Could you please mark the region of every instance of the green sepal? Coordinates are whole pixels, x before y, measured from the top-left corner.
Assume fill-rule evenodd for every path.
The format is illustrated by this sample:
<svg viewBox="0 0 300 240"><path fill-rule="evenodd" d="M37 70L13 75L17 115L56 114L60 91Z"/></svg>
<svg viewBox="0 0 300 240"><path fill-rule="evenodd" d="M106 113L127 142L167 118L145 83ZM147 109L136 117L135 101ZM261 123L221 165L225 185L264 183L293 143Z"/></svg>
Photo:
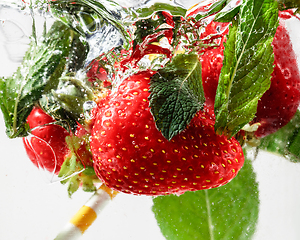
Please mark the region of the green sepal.
<svg viewBox="0 0 300 240"><path fill-rule="evenodd" d="M69 177L75 173L76 174L83 170L83 166L80 164L79 166L77 163L77 157L74 155L72 155L72 157L66 159L61 167L60 171L58 175L59 178L65 179ZM63 183L66 180L62 180Z"/></svg>
<svg viewBox="0 0 300 240"><path fill-rule="evenodd" d="M95 176L96 175L95 172L94 168L90 166L88 166L84 169L83 173L84 175L89 176Z"/></svg>
<svg viewBox="0 0 300 240"><path fill-rule="evenodd" d="M82 174L81 176L82 186L83 191L88 192L93 192L97 190L96 186L94 184L94 179L87 175Z"/></svg>
<svg viewBox="0 0 300 240"><path fill-rule="evenodd" d="M75 175L73 176L69 179L68 180L66 183L68 183L68 196L71 198L74 193L79 189L81 181L78 175Z"/></svg>
<svg viewBox="0 0 300 240"><path fill-rule="evenodd" d="M58 176L61 180L61 184L68 184L68 194L70 198L78 189L81 185L83 191L90 192L96 191L95 184L100 182L92 166L84 166L80 159L77 153L78 149L82 146L82 143L88 139L88 136L84 136L80 138L76 136L67 136L66 141L69 147L70 151L69 155L65 159Z"/></svg>
<svg viewBox="0 0 300 240"><path fill-rule="evenodd" d="M66 129L69 132L75 133L76 130L78 126L78 122L74 115L63 108L62 108L60 103L56 100L52 94L50 93L51 94L46 94L42 96L38 103L40 108L54 119L56 120L56 125L59 125Z"/></svg>

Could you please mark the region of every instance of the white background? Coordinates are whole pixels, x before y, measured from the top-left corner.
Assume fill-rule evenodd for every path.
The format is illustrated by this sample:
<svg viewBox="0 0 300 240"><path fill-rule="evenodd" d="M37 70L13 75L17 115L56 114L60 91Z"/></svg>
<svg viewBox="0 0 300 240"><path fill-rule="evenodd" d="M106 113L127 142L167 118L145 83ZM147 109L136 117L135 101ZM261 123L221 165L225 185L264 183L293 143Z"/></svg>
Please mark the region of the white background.
<svg viewBox="0 0 300 240"><path fill-rule="evenodd" d="M58 183L52 183L37 169L31 163L26 155L21 139L8 139L5 134L5 127L1 113L0 115L0 150L1 154L0 165L0 239L7 240L40 240L53 239L56 235L84 203L88 200L91 195L80 191L74 194L73 199L68 199L66 187ZM300 164L294 164L275 156L264 153L260 153L254 164L260 189L260 209L259 222L255 240L300 240L300 205ZM119 194L105 209L92 226L81 239L93 239L114 240L119 239L130 240L141 239L146 240L150 239L163 240L162 236L151 211L152 200L148 197L141 197ZM10 61L7 54L7 41L0 32L0 76L8 76L17 64ZM10 46L10 51L15 51L15 57L23 51ZM300 26L293 23L290 25L300 30ZM300 42L298 33L298 43Z"/></svg>

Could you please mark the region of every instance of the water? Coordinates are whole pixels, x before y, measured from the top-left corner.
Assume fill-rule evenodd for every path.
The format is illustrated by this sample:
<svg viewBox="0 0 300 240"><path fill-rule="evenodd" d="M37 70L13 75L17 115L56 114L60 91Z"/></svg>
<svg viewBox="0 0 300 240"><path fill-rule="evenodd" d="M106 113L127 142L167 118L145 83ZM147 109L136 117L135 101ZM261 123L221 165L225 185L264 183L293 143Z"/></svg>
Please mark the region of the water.
<svg viewBox="0 0 300 240"><path fill-rule="evenodd" d="M80 192L75 194L72 200L67 197L65 186L59 184L50 184L46 181L40 181L41 177L37 169L30 165L25 153L20 139L8 140L4 133L5 126L1 120L0 144L3 155L2 160L3 164L0 179L4 195L0 209L2 213L0 230L4 239L52 239L61 228L77 210L88 198L90 194ZM300 169L299 165L288 162L284 159L261 151L253 164L259 181L260 199L260 208L259 223L254 240L279 240L283 239L296 240L300 238L298 227L300 221L298 203L300 199L299 186L300 182L299 173ZM82 239L90 239L100 236L104 239L151 239L164 240L162 236L151 211L152 200L148 197L139 197L120 194L107 208ZM23 18L15 18L4 8L0 8L0 15L1 20L0 29L0 54L0 73L8 76L20 62L30 40L32 29L26 25L32 25L32 19L29 13L18 15ZM107 22L99 21L95 24L90 25L85 29L88 43L91 47L86 64L96 57L103 53L107 53L112 49L123 45L126 40L116 26ZM119 3L124 7L138 9L145 2L128 1ZM294 33L294 27L299 28L296 22L291 22L287 27ZM36 34L41 35L43 28L43 24L37 24L41 21L36 21L38 30ZM291 34L294 42L299 42L299 34ZM90 102L84 106L88 112L95 102ZM295 49L300 59L299 44L295 44ZM185 2L176 2L181 5ZM11 10L18 14L16 10ZM122 13L126 15L126 10ZM118 14L115 19L119 19Z"/></svg>

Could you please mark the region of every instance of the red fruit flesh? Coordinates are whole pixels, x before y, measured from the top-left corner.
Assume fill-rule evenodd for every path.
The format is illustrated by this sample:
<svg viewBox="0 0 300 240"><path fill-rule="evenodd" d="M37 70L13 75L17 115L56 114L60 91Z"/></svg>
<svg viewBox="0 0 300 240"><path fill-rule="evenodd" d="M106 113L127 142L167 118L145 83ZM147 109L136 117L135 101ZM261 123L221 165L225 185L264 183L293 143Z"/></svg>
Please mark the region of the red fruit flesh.
<svg viewBox="0 0 300 240"><path fill-rule="evenodd" d="M280 16L284 16L280 20L280 24L276 32L273 42L274 56L275 60L274 62L275 66L272 74L271 85L269 89L263 95L258 104L256 118L252 121L261 123L261 125L255 133L259 137L263 137L275 132L276 131L287 124L295 114L300 103L300 76L299 67L297 63L297 58L292 45L289 34L286 28L284 19L288 19L287 15L294 17L289 11L281 12Z"/></svg>
<svg viewBox="0 0 300 240"><path fill-rule="evenodd" d="M149 108L149 80L153 73L149 72L141 72L125 80L114 94L110 95L110 102L104 107L100 108L92 131L91 148L93 154L95 171L98 177L110 188L121 192L146 195L181 194L185 192L212 188L224 185L236 176L243 164L244 160L242 149L238 142L233 138L228 140L223 136L216 135L214 131L214 120L206 112L198 112L185 131L174 137L171 141L167 141L157 129Z"/></svg>
<svg viewBox="0 0 300 240"><path fill-rule="evenodd" d="M58 174L59 171L64 161L65 155L69 152L68 147L65 141L66 136L69 136L69 133L62 127L58 125L53 124L45 125L46 124L54 122L54 119L47 114L40 108L34 107L27 119L30 128L32 136L23 139L24 146L28 156L35 166L46 170L53 173Z"/></svg>

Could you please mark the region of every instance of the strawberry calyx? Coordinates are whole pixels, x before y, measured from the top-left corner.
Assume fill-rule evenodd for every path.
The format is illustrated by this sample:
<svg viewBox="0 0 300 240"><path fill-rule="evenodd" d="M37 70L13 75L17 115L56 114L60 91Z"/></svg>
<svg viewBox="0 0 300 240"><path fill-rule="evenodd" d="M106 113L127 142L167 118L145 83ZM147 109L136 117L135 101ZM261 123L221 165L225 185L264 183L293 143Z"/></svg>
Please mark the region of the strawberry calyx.
<svg viewBox="0 0 300 240"><path fill-rule="evenodd" d="M101 183L100 179L96 176L93 164L93 157L90 148L90 141L91 131L95 121L98 112L102 107L108 103L109 96L111 92L109 89L101 89L103 90L96 93L97 98L94 103L92 100L88 105L92 106L89 111L85 112L85 120L82 126L79 122L77 128L74 134L72 134L65 139L69 149L69 152L66 156L58 176L61 178L61 184L68 184L68 194L70 198L81 186L83 191L88 192L93 192L97 190L97 185ZM86 101L85 104L88 104Z"/></svg>
<svg viewBox="0 0 300 240"><path fill-rule="evenodd" d="M68 184L68 193L70 197L77 191L81 185L83 191L92 192L96 190L96 184L99 183L99 180L95 174L93 167L93 161L92 156L89 145L89 139L90 135L84 128L79 125L78 129L76 131L75 135L71 135L66 137L66 141L69 148L69 152L66 156L64 162L58 175L61 179L61 184Z"/></svg>

